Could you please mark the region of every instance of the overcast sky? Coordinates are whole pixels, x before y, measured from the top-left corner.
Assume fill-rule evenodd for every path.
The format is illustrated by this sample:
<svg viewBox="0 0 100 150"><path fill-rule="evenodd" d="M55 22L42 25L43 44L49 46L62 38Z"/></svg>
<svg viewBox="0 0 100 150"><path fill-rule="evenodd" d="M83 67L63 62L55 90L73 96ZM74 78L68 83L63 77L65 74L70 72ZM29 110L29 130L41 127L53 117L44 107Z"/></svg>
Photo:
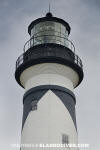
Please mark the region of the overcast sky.
<svg viewBox="0 0 100 150"><path fill-rule="evenodd" d="M100 0L52 0L51 9L54 16L59 17L65 20L70 24L71 28L71 36L68 38L72 40L76 48L76 51L83 61L84 69L84 79L80 86L74 90L75 92L77 100L76 108L76 112L78 131L79 143L89 143L90 145L89 150L100 150ZM0 131L0 149L5 150L10 150L14 149L9 145L15 143L20 143L22 117L23 106L22 101L24 90L19 86L15 80L14 76L15 68L15 63L17 58L22 52L23 47L25 42L30 38L27 32L27 28L30 23L36 18L45 16L45 15L48 10L49 0L0 0L0 71ZM15 150L19 150L17 147Z"/></svg>

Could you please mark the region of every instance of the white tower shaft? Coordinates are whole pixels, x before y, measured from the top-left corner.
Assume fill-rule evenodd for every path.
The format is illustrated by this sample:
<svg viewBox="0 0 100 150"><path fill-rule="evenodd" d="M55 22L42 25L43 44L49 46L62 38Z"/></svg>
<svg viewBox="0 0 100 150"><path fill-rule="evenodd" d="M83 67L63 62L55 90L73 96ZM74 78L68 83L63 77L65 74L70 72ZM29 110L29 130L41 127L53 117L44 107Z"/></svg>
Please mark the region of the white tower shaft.
<svg viewBox="0 0 100 150"><path fill-rule="evenodd" d="M77 145L77 131L76 127L75 108L75 98L73 92L74 85L79 81L77 73L70 68L66 66L54 63L44 63L46 64L41 64L35 65L25 70L21 75L20 82L25 86L26 92L24 96L24 106L23 123L22 134L21 143L24 144L34 144L34 146L38 146L37 149L38 150L40 149L40 144L63 144L76 143ZM33 150L33 147L30 147L29 150ZM25 150L24 146L21 150ZM77 150L77 148L74 148L74 150ZM65 135L65 140L64 138ZM54 148L57 149L59 148Z"/></svg>

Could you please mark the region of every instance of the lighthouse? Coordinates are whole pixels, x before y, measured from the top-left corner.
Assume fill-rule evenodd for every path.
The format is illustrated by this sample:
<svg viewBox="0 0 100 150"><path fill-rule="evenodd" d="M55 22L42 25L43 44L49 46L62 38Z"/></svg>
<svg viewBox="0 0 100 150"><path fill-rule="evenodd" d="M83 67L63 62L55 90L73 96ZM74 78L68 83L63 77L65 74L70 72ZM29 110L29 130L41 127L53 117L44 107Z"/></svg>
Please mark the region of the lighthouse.
<svg viewBox="0 0 100 150"><path fill-rule="evenodd" d="M21 144L34 144L27 149L31 150L35 149L39 150L41 145L42 144L46 145L47 144L78 144L78 133L77 128L75 108L76 100L74 93L74 89L80 84L83 79L83 67L82 62L78 55L76 54L74 44L69 40L69 36L71 29L68 23L62 19L53 16L52 13L48 12L45 17L39 18L31 22L31 23L28 27L28 32L31 38L24 44L23 54L19 56L16 62L15 78L18 84L25 89L25 93L23 97L23 116L22 123L21 140ZM69 147L59 148L60 149L74 150L78 150L77 146L73 148ZM26 147L21 147L21 150L26 150ZM56 146L53 150L59 150ZM53 149L49 147L48 149Z"/></svg>

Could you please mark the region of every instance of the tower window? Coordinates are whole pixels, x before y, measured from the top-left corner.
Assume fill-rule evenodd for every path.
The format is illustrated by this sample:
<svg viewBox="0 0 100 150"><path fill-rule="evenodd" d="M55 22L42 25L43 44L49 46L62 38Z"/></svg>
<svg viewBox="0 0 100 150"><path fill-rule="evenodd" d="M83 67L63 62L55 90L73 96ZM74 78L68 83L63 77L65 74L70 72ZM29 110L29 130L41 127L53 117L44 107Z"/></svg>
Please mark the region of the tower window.
<svg viewBox="0 0 100 150"><path fill-rule="evenodd" d="M37 110L37 102L39 101L35 100L31 102L32 111Z"/></svg>
<svg viewBox="0 0 100 150"><path fill-rule="evenodd" d="M68 144L69 142L69 136L65 134L62 134L62 144Z"/></svg>

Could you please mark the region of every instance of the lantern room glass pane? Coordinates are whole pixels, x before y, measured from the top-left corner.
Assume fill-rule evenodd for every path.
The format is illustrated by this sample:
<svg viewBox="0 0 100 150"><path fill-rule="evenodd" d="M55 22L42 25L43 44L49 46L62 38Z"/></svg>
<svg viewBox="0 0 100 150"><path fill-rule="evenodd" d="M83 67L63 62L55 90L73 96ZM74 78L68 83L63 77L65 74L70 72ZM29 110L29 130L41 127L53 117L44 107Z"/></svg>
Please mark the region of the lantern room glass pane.
<svg viewBox="0 0 100 150"><path fill-rule="evenodd" d="M34 45L46 43L53 43L60 44L65 46L67 45L66 43L68 36L68 32L65 27L65 26L60 23L56 22L48 21L44 21L46 22L41 22L35 25L33 29L31 31L31 37L34 37L34 42L32 44L34 43Z"/></svg>

